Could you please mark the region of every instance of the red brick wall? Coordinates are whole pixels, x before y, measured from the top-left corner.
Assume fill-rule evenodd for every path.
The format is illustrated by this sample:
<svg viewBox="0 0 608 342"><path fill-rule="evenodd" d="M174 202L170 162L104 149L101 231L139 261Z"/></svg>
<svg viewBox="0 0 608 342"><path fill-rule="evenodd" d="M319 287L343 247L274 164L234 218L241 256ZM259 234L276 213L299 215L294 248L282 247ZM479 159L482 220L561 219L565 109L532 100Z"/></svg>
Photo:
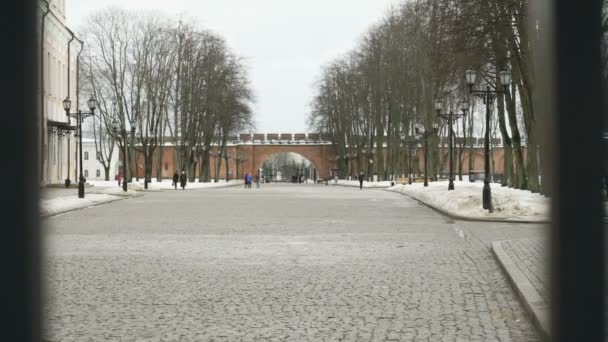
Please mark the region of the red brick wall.
<svg viewBox="0 0 608 342"><path fill-rule="evenodd" d="M255 145L248 145L230 146L226 148L226 152L230 157L228 166L231 173L231 179L242 178L245 173L255 173L263 164L267 160L275 154L292 152L301 155L310 161L317 172L319 178L326 178L330 176L332 169L336 168L336 152L334 146L330 145L295 144L269 145L257 144ZM163 147L162 177L166 179L172 178L173 172L177 169L173 147ZM492 151L495 164L495 173L503 173L504 167L504 152L502 148L497 148ZM484 148L474 148L473 170L484 171ZM139 153L137 163L137 177L144 178L144 162L143 155ZM210 161L210 177L215 179L217 157L211 156ZM463 174L467 174L469 170L469 154L468 150L464 152L463 169ZM423 149L418 149L419 169L424 170L424 160ZM152 177L157 178L158 155L160 147L154 159ZM224 179L226 172L225 160L223 157L218 178ZM459 162L457 154L454 163L454 169L457 173ZM446 159L439 170L447 171L448 167ZM351 168L358 169L358 160L351 163ZM447 148L441 147L440 152L444 157L447 153ZM196 177L199 178L199 168L197 164ZM214 155L218 150L213 150ZM237 159L239 160L237 171ZM350 170L352 174L355 170ZM386 152L384 158L386 159Z"/></svg>

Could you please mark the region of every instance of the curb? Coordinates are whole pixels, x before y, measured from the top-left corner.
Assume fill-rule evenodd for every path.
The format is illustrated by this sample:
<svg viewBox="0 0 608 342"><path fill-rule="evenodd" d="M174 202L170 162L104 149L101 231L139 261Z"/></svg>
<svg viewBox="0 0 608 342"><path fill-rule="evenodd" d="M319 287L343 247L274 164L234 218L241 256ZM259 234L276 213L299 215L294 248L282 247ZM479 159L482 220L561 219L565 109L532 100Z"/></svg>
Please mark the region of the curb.
<svg viewBox="0 0 608 342"><path fill-rule="evenodd" d="M147 189L138 190L136 191L144 193L149 192L162 192L183 191L199 191L217 189L227 188L232 187L244 185L245 184L236 183L238 184L234 184L223 186L212 187L204 188L196 188L181 190L178 186L178 190L172 189L151 189L145 190Z"/></svg>
<svg viewBox="0 0 608 342"><path fill-rule="evenodd" d="M450 212L423 201L411 195L397 191L386 189L383 190L387 191L400 194L408 197L438 212L443 215L455 220L473 222L503 223L531 224L548 224L551 222L547 220L530 220L508 219L491 218L471 217L461 216Z"/></svg>
<svg viewBox="0 0 608 342"><path fill-rule="evenodd" d="M390 186L386 187L365 187L364 185L363 189L378 190L386 190L391 187ZM357 185L353 185L335 184L329 184L327 185L346 187L355 188L359 188L359 186Z"/></svg>
<svg viewBox="0 0 608 342"><path fill-rule="evenodd" d="M119 198L103 202L101 202L82 207L70 209L50 214L42 214L39 216L41 220L44 219L52 218L52 217L67 213L73 212L103 205L120 201L143 196L145 195L142 193L138 193L130 196L121 196L111 195Z"/></svg>
<svg viewBox="0 0 608 342"><path fill-rule="evenodd" d="M504 250L500 241L496 241L492 243L492 250L494 255L507 277L513 287L523 303L526 310L531 317L534 323L542 334L545 340L550 340L550 308L530 282Z"/></svg>

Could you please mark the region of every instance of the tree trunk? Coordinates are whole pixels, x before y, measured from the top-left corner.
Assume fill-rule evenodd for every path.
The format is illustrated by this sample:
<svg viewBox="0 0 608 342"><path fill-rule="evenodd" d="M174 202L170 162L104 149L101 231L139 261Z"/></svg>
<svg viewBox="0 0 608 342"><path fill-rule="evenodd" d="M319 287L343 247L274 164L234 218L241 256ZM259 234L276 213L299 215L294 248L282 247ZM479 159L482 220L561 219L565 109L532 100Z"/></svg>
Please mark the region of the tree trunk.
<svg viewBox="0 0 608 342"><path fill-rule="evenodd" d="M511 138L509 135L506 124L505 115L504 96L500 94L497 98L498 118L499 123L499 127L502 137L503 144L504 162L504 166L503 175L501 181L501 186L510 186L512 183L513 166L512 163L512 145ZM499 67L497 70L501 70Z"/></svg>
<svg viewBox="0 0 608 342"><path fill-rule="evenodd" d="M538 144L537 144L535 135L532 131L528 136L528 149L527 168L526 168L528 176L528 186L529 190L535 193L539 193L541 189L540 186L539 176L538 157Z"/></svg>
<svg viewBox="0 0 608 342"><path fill-rule="evenodd" d="M164 166L163 164L164 160L163 159L164 153L164 149L162 145L161 145L158 150L158 154L157 173L157 182L162 182L163 176L163 170Z"/></svg>
<svg viewBox="0 0 608 342"><path fill-rule="evenodd" d="M149 152L144 154L144 178L146 182L150 183L151 181L153 169L153 159L154 149L150 149L147 151Z"/></svg>
<svg viewBox="0 0 608 342"><path fill-rule="evenodd" d="M513 159L514 163L513 182L513 186L518 189L527 190L528 188L528 183L523 149L521 141L521 134L517 123L518 123L515 99L517 88L516 86L519 82L519 76L518 69L514 68L513 76L513 80L511 88L511 92L506 98L507 110L512 136Z"/></svg>
<svg viewBox="0 0 608 342"><path fill-rule="evenodd" d="M227 153L225 153L224 157L224 161L226 166L225 173L226 176L225 179L227 183L230 179L229 161L229 159Z"/></svg>
<svg viewBox="0 0 608 342"><path fill-rule="evenodd" d="M216 165L214 178L214 182L217 183L219 180L219 174L221 166L222 160L222 159L223 158L215 156Z"/></svg>
<svg viewBox="0 0 608 342"><path fill-rule="evenodd" d="M199 182L209 182L210 180L210 171L209 173L210 167L210 161L209 154L207 153L203 153L201 160L199 176Z"/></svg>

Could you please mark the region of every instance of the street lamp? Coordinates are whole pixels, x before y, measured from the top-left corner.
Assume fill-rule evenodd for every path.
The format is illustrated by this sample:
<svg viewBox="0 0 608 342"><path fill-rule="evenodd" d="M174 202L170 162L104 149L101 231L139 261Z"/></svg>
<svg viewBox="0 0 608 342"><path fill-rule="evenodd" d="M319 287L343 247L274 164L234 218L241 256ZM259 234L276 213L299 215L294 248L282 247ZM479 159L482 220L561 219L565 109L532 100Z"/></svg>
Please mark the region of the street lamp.
<svg viewBox="0 0 608 342"><path fill-rule="evenodd" d="M83 112L80 110L74 113L70 113L71 107L71 101L69 97L65 97L67 98L63 101L63 107L66 113L69 118L74 118L77 120L77 124L79 135L79 158L80 162L79 164L80 168L79 172L78 195L79 198L84 198L85 194L84 185L86 180L83 175L83 163L82 140L82 123L84 119L90 116L93 116L97 107L97 102L95 98L91 97L87 102L90 112Z"/></svg>
<svg viewBox="0 0 608 342"><path fill-rule="evenodd" d="M416 137L410 137L409 139L404 135L402 135L401 138L404 145L407 146L409 155L409 161L408 184L410 185L413 183L412 178L412 160L414 155L416 155L417 149L419 142L414 138Z"/></svg>
<svg viewBox="0 0 608 342"><path fill-rule="evenodd" d="M424 186L428 188L428 138L432 135L437 133L439 125L437 121L432 121L432 130L427 130L424 128L416 127L415 130L416 135L421 136L424 140L424 161L425 167Z"/></svg>
<svg viewBox="0 0 608 342"><path fill-rule="evenodd" d="M418 144L416 141L416 144L412 145L410 148L409 168L409 171L408 184L411 185L413 184L413 167L412 169L413 159L415 155L416 157Z"/></svg>
<svg viewBox="0 0 608 342"><path fill-rule="evenodd" d="M122 184L124 193L128 191L126 175L127 161L126 155L127 151L127 135L130 134L135 137L135 128L137 123L134 119L130 123L131 128L129 132L126 128L122 129L120 124L115 118L112 123L112 127L114 134L120 136L123 142L123 184Z"/></svg>
<svg viewBox="0 0 608 342"><path fill-rule="evenodd" d="M451 111L448 113L442 114L442 104L440 100L435 100L435 108L437 112L438 117L446 119L448 121L449 133L448 132L449 140L449 183L448 190L454 190L453 162L453 140L453 125L454 121L464 117L466 115L469 108L468 100L463 100L460 102L461 108L462 113L454 113Z"/></svg>
<svg viewBox="0 0 608 342"><path fill-rule="evenodd" d="M472 70L467 70L465 74L467 84L468 84L470 94L474 95L482 99L486 106L486 125L484 153L484 159L485 169L483 193L483 209L489 210L491 214L493 211L490 183L490 106L498 94L508 94L509 86L511 82L512 76L509 71L501 71L499 74L499 81L502 88L500 90L497 86L493 91L488 84L485 90L474 90L473 87L475 85L476 77L476 72Z"/></svg>

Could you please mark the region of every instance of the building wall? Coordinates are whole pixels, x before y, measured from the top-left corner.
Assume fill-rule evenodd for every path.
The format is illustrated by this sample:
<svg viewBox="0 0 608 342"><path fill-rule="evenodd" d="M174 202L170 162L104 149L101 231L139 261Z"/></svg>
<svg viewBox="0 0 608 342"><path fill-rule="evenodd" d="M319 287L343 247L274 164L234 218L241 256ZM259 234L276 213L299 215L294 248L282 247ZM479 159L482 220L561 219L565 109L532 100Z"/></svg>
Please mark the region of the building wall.
<svg viewBox="0 0 608 342"><path fill-rule="evenodd" d="M87 180L98 180L102 181L105 180L105 170L102 163L99 160L97 156L97 150L94 141L83 141L83 172ZM115 180L115 176L119 173L120 163L118 149L115 145L111 159L109 173L109 181Z"/></svg>
<svg viewBox="0 0 608 342"><path fill-rule="evenodd" d="M43 100L43 111L41 121L41 154L40 158L41 168L41 184L63 183L66 178L76 179L74 173L76 162L76 146L73 132L56 125L59 123L63 126L75 125L74 121L67 118L63 109L62 101L67 97L71 97L73 110L77 105L76 82L77 56L81 45L76 41L71 42L71 56L68 62L68 42L72 37L65 25L66 19L66 0L50 0L50 13L45 17L44 38L42 49L41 60L43 83L38 86ZM47 8L45 2L40 1L39 12L40 21ZM68 90L68 69L70 73L70 82ZM70 166L70 172L68 172L68 158Z"/></svg>
<svg viewBox="0 0 608 342"><path fill-rule="evenodd" d="M292 152L301 155L310 161L319 178L323 179L333 176L333 170L337 168L336 153L333 145L295 144L291 145L261 144L228 145L226 152L229 158L228 167L231 179L242 178L245 173L255 174L257 170L261 168L264 161L268 160L275 154ZM163 148L163 159L161 167L162 173L162 178L167 179L171 178L175 170L181 170L181 166L175 160L174 148L170 145ZM463 174L468 174L469 170L484 171L484 149L476 146L473 150L472 156L473 160L472 167L470 167L468 150L463 154ZM504 149L495 147L492 151L492 157L494 164L494 173L502 174L504 170ZM414 160L413 172L418 174L424 171L424 150L420 147L417 151L417 156ZM144 162L143 155L139 154L137 162L133 161L132 165L133 169L137 165L137 173L133 177L144 178ZM447 147L440 147L440 151L442 164L439 172L448 173ZM368 159L349 162L349 175L355 175L360 169L367 173L367 168L359 168L358 163L366 163ZM217 148L211 152L210 163L210 178L214 179L216 174ZM226 165L223 158L219 172L218 179L226 179ZM153 162L153 179L158 178L158 153ZM454 173L458 173L459 161L457 155L454 160ZM199 178L199 164L195 171L195 177ZM374 170L378 159L374 157Z"/></svg>

